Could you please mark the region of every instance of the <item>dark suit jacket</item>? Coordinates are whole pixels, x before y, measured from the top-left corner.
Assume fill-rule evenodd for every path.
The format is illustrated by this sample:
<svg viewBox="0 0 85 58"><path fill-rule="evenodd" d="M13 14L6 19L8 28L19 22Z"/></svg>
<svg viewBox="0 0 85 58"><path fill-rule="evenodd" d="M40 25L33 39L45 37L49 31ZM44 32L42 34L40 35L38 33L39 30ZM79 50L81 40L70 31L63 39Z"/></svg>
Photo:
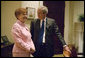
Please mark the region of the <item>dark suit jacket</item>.
<svg viewBox="0 0 85 58"><path fill-rule="evenodd" d="M62 43L64 46L66 44L62 36L61 37L61 32L60 34L59 29L55 22L55 20L50 18L47 18L46 25L46 31L44 32L46 32L45 36L45 40L46 44L50 45L48 47L48 52L52 52L54 49L54 37L53 37L55 33L57 37L58 36L59 39ZM37 40L39 39L38 36L39 38L40 26L40 20L39 19L35 19L35 20L31 22L31 28L30 26L31 31L30 29L32 36L32 38L34 42L36 48L38 48L37 44L38 46Z"/></svg>

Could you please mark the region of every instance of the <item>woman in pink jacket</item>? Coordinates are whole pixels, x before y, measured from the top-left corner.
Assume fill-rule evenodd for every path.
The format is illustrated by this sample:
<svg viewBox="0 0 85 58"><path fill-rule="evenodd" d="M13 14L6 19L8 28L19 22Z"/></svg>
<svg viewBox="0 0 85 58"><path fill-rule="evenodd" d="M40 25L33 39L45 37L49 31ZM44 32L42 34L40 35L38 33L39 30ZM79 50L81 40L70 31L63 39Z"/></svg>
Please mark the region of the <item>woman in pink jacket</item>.
<svg viewBox="0 0 85 58"><path fill-rule="evenodd" d="M27 19L27 10L24 8L18 8L20 9L16 9L15 14L15 15L17 19L16 23L13 25L12 29L12 33L14 41L14 44L12 52L13 57L30 57L31 54L35 52L35 47L31 38L31 34L30 31L25 24L24 24Z"/></svg>

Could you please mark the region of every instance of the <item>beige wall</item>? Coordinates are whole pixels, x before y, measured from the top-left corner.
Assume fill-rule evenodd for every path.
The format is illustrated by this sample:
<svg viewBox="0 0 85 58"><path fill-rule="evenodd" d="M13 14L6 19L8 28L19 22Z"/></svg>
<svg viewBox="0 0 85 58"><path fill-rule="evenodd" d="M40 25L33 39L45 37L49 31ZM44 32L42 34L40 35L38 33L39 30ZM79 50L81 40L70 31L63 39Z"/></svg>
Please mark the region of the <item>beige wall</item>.
<svg viewBox="0 0 85 58"><path fill-rule="evenodd" d="M74 22L78 22L78 17L80 14L84 14L84 1L65 1L65 22L64 20L65 24L64 33L64 38L67 44L73 44L75 40L74 38L73 40L73 32L74 34L73 29Z"/></svg>
<svg viewBox="0 0 85 58"><path fill-rule="evenodd" d="M22 7L27 8L25 7L30 7L35 8L35 18L37 18L37 11L38 7L43 5L43 1L22 1Z"/></svg>
<svg viewBox="0 0 85 58"><path fill-rule="evenodd" d="M37 9L38 7L43 5L43 1L1 1L1 36L7 35L7 36L9 40L9 41L13 42L13 41L11 33L11 29L13 25L16 21L16 19L14 13L17 8L24 7L24 8L27 7L31 7L35 8L35 12L36 10L35 14L35 18L37 18ZM30 28L30 24L31 20L27 20L26 23L28 27L29 28Z"/></svg>
<svg viewBox="0 0 85 58"><path fill-rule="evenodd" d="M75 1L73 2L74 6L74 12L73 10L74 15L73 18L74 22L80 22L78 21L79 15L84 14L84 1Z"/></svg>
<svg viewBox="0 0 85 58"><path fill-rule="evenodd" d="M35 8L35 18L39 18L37 16L37 11L38 7L43 5L43 1L22 1L22 6L23 8L30 7ZM29 28L30 28L30 24L31 20L27 20L26 23L28 27Z"/></svg>
<svg viewBox="0 0 85 58"><path fill-rule="evenodd" d="M70 7L70 3L71 2L67 1L65 3L65 12L64 23L65 27L64 25L64 38L67 44L68 44L68 39L69 41L68 37L69 39L68 35L69 29L69 17L70 15L69 14L70 10L69 12L70 8L69 5Z"/></svg>
<svg viewBox="0 0 85 58"><path fill-rule="evenodd" d="M11 34L11 30L12 26L16 20L15 16L14 15L15 9L19 8L20 6L21 8L21 2L19 1L1 1L1 36L7 35L7 36L9 40L9 41L13 42L13 40Z"/></svg>
<svg viewBox="0 0 85 58"><path fill-rule="evenodd" d="M72 1L66 1L65 4L65 17L64 21L65 25L64 30L64 38L67 44L71 44L72 42L72 34L73 36L72 31L73 26L72 28L73 24L73 17L74 13L73 15L74 8L73 3Z"/></svg>

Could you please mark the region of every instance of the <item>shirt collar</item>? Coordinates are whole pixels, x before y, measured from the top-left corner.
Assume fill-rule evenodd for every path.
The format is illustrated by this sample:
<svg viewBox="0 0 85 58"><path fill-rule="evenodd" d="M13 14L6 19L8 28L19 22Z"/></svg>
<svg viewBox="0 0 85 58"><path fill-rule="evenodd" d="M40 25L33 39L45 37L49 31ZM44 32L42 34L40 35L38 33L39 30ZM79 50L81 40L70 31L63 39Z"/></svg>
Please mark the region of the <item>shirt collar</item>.
<svg viewBox="0 0 85 58"><path fill-rule="evenodd" d="M46 18L48 17L45 17L44 22L46 22ZM41 21L43 21L42 19Z"/></svg>

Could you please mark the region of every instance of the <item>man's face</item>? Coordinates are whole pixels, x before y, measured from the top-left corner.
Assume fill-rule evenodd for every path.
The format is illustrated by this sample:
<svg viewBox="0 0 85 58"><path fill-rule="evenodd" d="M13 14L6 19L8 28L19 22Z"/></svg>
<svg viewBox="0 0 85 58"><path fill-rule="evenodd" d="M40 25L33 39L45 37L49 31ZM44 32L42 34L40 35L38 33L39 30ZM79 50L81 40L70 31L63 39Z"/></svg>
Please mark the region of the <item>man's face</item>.
<svg viewBox="0 0 85 58"><path fill-rule="evenodd" d="M42 10L38 9L38 18L42 20L43 19L45 18L45 14L43 14Z"/></svg>

